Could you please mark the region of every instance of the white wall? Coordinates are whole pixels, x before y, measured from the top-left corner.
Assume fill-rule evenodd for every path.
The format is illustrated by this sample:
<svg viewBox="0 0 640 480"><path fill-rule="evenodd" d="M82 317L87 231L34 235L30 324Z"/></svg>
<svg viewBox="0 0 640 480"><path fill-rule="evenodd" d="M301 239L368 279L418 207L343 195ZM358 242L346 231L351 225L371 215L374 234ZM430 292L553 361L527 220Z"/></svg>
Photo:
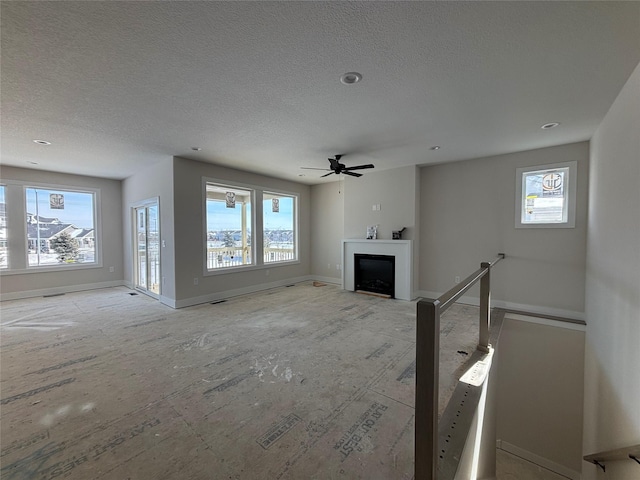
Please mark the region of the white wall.
<svg viewBox="0 0 640 480"><path fill-rule="evenodd" d="M161 241L165 242L160 253L161 275L164 280L161 285L161 300L171 306L175 300L175 268L174 215L173 192L173 159L169 159L147 168L128 178L123 181L122 196L122 218L123 232L122 241L124 245L124 278L127 285L133 287L133 261L134 241L132 208L141 202L153 198L159 198L160 228Z"/></svg>
<svg viewBox="0 0 640 480"><path fill-rule="evenodd" d="M576 479L582 467L582 442L584 351L584 326L572 324L563 326L559 321L554 325L545 325L514 319L507 317L504 321L499 346L497 409L497 438L502 441L504 449L533 460L539 457L560 466L554 470Z"/></svg>
<svg viewBox="0 0 640 480"><path fill-rule="evenodd" d="M640 195L640 64L631 76L591 140L590 168L591 172L586 281L586 308L587 326L585 363L584 455L640 443ZM627 461L607 464L606 477L597 467L583 463L583 475L585 479L610 478L621 480L639 478L640 465Z"/></svg>
<svg viewBox="0 0 640 480"><path fill-rule="evenodd" d="M366 170L361 178L346 177L344 181L344 209L344 238L365 238L367 226L378 225L378 239L392 239L392 231L400 230L403 226L408 228L403 233L402 239L416 240L418 233L416 222L416 198L419 198L416 179L418 172L417 167L410 166L382 171ZM380 211L373 211L372 205L380 205Z"/></svg>
<svg viewBox="0 0 640 480"><path fill-rule="evenodd" d="M342 191L343 182L336 182L315 185L311 187L311 263L311 274L317 279L337 283L341 283L341 270L336 267L341 264L341 242L344 237L344 195Z"/></svg>
<svg viewBox="0 0 640 480"><path fill-rule="evenodd" d="M441 294L453 286L455 276L465 277L477 269L482 261L490 261L501 251L509 258L497 265L492 276L492 297L498 305L522 308L532 311L576 318L583 318L588 176L588 142L578 143L497 156L425 167L421 169L421 201L420 280L419 289L428 295ZM570 161L578 161L576 228L515 229L515 201L516 169L520 167L542 165ZM469 295L477 297L477 291L471 290Z"/></svg>
<svg viewBox="0 0 640 480"><path fill-rule="evenodd" d="M100 190L100 202L102 267L67 270L59 270L41 273L2 274L0 289L2 299L21 298L46 294L61 293L122 284L123 275L123 263L121 205L121 181L113 180L4 166L1 171L2 181L9 188L23 188L18 182L66 187L96 188ZM11 252L26 252L26 241L24 237L23 205L7 205L8 222L9 226L8 231ZM109 272L109 267L114 267L114 272ZM17 182L14 187L11 182ZM12 198L5 198L10 202Z"/></svg>
<svg viewBox="0 0 640 480"><path fill-rule="evenodd" d="M175 156L173 162L174 176L174 219L176 307L206 302L218 298L285 284L308 278L310 274L310 186L186 159ZM204 176L224 182L251 185L299 195L299 262L295 264L281 265L272 264L260 269L244 270L233 273L210 275L204 275L204 243L205 227L203 223L203 203L202 180ZM261 213L261 205L255 205L256 216ZM198 285L194 285L194 278L198 278Z"/></svg>

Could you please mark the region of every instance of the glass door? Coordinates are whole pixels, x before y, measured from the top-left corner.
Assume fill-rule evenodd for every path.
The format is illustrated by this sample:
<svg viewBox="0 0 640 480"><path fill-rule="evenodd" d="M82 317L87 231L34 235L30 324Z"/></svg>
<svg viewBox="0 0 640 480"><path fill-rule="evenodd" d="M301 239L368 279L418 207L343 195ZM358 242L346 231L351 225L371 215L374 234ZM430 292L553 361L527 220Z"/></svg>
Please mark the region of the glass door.
<svg viewBox="0 0 640 480"><path fill-rule="evenodd" d="M135 228L135 250L134 254L135 262L135 288L153 296L159 296L160 292L160 243L159 220L159 211L157 203L148 203L134 208Z"/></svg>

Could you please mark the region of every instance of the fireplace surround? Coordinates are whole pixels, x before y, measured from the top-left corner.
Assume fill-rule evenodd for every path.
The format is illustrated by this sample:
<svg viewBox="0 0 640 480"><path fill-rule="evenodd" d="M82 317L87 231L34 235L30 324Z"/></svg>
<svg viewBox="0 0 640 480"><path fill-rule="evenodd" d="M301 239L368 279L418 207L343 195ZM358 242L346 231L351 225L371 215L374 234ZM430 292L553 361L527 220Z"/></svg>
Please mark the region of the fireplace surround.
<svg viewBox="0 0 640 480"><path fill-rule="evenodd" d="M342 288L346 290L355 291L355 254L383 255L395 257L394 288L394 298L404 300L412 300L413 296L412 240L376 240L354 239L344 239L342 243L342 257L343 261L342 276Z"/></svg>

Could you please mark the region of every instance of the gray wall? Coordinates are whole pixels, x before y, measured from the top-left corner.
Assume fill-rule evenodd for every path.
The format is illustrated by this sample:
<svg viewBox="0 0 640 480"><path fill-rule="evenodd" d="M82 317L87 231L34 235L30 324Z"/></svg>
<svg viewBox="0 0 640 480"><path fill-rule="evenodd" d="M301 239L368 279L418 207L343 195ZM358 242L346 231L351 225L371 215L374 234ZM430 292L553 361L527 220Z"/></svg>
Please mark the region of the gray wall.
<svg viewBox="0 0 640 480"><path fill-rule="evenodd" d="M293 281L307 279L310 273L310 186L186 159L174 156L173 166L174 172L174 219L176 307L209 301L219 295L237 294L272 286L283 285ZM299 263L291 265L269 265L264 268L212 275L204 275L204 226L202 177L209 177L223 182L247 184L285 192L297 193L299 197ZM261 205L255 205L255 211L259 218L261 210ZM194 285L194 278L198 278L198 285Z"/></svg>
<svg viewBox="0 0 640 480"><path fill-rule="evenodd" d="M592 139L590 164L591 172L586 284L586 309L587 325L585 367L584 454L590 454L640 443L640 209L640 64L636 69L614 103ZM583 475L586 480L595 478L638 479L640 466L629 460L607 463L606 476L594 466L584 463Z"/></svg>
<svg viewBox="0 0 640 480"><path fill-rule="evenodd" d="M100 190L100 210L102 243L102 267L72 270L62 270L40 273L3 274L0 289L3 299L81 290L91 288L106 287L123 283L123 255L121 211L121 182L116 180L65 174L44 171L3 166L1 172L2 182L9 188L23 188L11 185L12 181L67 187L75 187L96 188ZM23 234L15 235L15 232L21 232L24 227L23 205L7 205L7 214L11 215L8 232L11 251L14 255L26 254L26 241ZM114 267L114 272L109 272L109 267Z"/></svg>
<svg viewBox="0 0 640 480"><path fill-rule="evenodd" d="M366 170L361 178L346 177L344 184L344 238L366 238L367 226L378 225L378 239L391 239L393 231L406 227L402 235L402 239L413 241L413 261L415 265L420 253L420 198L419 169L415 165L382 171ZM418 284L419 271L414 267L413 276L413 291ZM373 205L380 205L380 210L373 211Z"/></svg>
<svg viewBox="0 0 640 480"><path fill-rule="evenodd" d="M553 462L576 473L571 477L577 477L582 467L582 430L584 355L584 328L577 325L569 325L572 329L505 318L499 344L497 411L497 439L509 443L503 447L508 452L512 445L525 452L513 451L522 455L532 454Z"/></svg>
<svg viewBox="0 0 640 480"><path fill-rule="evenodd" d="M341 242L344 237L344 195L342 191L343 183L337 181L329 183L315 185L311 187L311 273L316 279L336 283L341 283L341 257Z"/></svg>
<svg viewBox="0 0 640 480"><path fill-rule="evenodd" d="M589 144L584 142L567 145L426 167L421 169L421 232L419 268L420 272L419 289L427 296L443 293L453 286L455 276L464 277L478 268L481 261L493 259L499 251L506 253L509 259L497 265L492 280L492 295L497 304L575 318L582 318L584 310L584 282L586 245ZM515 229L515 198L516 168L569 161L578 161L576 228L555 228ZM472 290L468 295L478 297L477 290Z"/></svg>
<svg viewBox="0 0 640 480"><path fill-rule="evenodd" d="M173 192L173 159L171 158L143 170L123 181L122 206L122 216L124 252L124 280L129 287L133 287L133 253L135 246L133 228L133 207L148 199L159 198L160 226L161 241L165 242L160 252L161 276L164 280L161 285L161 300L170 305L175 301L175 268L174 215Z"/></svg>
<svg viewBox="0 0 640 480"><path fill-rule="evenodd" d="M378 225L378 239L392 239L392 231L407 227L403 235L403 239L415 240L418 234L416 208L416 198L419 198L416 181L417 173L417 167L409 166L382 171L365 170L363 176L359 178L346 177L344 181L344 190L345 194L344 233L345 238L365 238L367 226ZM373 211L372 205L380 205L380 211Z"/></svg>

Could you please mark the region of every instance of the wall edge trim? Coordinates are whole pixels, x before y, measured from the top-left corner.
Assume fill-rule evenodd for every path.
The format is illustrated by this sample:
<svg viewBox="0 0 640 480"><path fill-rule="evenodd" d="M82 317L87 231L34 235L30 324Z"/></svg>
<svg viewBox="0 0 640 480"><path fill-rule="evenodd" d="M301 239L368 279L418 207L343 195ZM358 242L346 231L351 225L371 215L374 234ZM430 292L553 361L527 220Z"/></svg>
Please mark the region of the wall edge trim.
<svg viewBox="0 0 640 480"><path fill-rule="evenodd" d="M173 308L182 308L220 300L271 289L312 280L314 277L309 275L290 278L267 283L263 283L235 289L215 292L209 294L178 300L173 300L174 305Z"/></svg>
<svg viewBox="0 0 640 480"><path fill-rule="evenodd" d="M547 459L527 450L500 439L496 440L496 448L512 454L555 473L566 477L572 480L581 480L581 475L580 473L551 460Z"/></svg>
<svg viewBox="0 0 640 480"><path fill-rule="evenodd" d="M122 286L129 288L124 280L111 281L76 285L69 285L33 290L27 290L16 292L4 293L0 293L0 301L14 300L21 299L30 298L48 295L52 295L69 293Z"/></svg>

